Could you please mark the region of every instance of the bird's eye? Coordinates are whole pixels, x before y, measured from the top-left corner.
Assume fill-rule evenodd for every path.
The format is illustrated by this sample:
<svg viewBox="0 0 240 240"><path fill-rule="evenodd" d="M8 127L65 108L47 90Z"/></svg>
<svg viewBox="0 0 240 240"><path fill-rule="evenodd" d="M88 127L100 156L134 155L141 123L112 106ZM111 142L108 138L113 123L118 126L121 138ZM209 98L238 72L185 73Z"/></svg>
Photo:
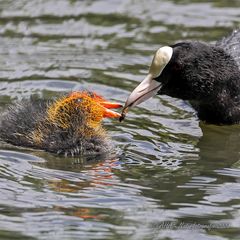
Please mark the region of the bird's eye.
<svg viewBox="0 0 240 240"><path fill-rule="evenodd" d="M88 92L88 95L92 98L94 98L94 93L92 92Z"/></svg>
<svg viewBox="0 0 240 240"><path fill-rule="evenodd" d="M81 98L79 98L75 100L75 103L80 103L84 100Z"/></svg>
<svg viewBox="0 0 240 240"><path fill-rule="evenodd" d="M173 69L176 71L179 71L182 67L182 63L180 62L178 62L173 65Z"/></svg>

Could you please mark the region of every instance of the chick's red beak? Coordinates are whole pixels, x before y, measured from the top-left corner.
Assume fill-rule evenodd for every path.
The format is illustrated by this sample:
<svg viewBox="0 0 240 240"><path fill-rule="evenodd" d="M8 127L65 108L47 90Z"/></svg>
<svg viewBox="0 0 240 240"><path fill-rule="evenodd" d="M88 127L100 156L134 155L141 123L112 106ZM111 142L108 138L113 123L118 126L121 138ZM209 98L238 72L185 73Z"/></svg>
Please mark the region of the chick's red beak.
<svg viewBox="0 0 240 240"><path fill-rule="evenodd" d="M124 106L118 103L115 103L106 101L102 101L100 104L104 107L109 109L120 108Z"/></svg>
<svg viewBox="0 0 240 240"><path fill-rule="evenodd" d="M122 115L118 113L114 111L113 111L109 109L120 108L123 106L121 104L117 103L110 102L106 101L103 101L99 102L100 104L103 108L103 117L108 118L118 118Z"/></svg>

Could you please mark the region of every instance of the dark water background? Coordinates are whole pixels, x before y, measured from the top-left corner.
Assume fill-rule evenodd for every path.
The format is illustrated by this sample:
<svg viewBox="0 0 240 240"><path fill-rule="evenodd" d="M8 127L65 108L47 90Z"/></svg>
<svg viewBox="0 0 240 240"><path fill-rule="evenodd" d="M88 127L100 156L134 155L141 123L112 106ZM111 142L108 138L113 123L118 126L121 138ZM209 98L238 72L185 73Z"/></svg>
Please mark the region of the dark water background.
<svg viewBox="0 0 240 240"><path fill-rule="evenodd" d="M115 120L104 122L115 143L117 155L85 163L83 158L66 158L39 151L18 148L1 143L0 148L0 239L165 239L188 239L211 240L240 239L240 126L216 126L199 123L195 113L186 102L168 97L162 96L153 98L132 110L123 124ZM146 74L154 51L161 46L185 39L196 39L212 42L229 33L240 25L240 1L236 0L195 1L185 0L174 1L140 0L91 0L87 1L67 0L0 0L0 108L4 108L8 103L35 95L44 98L54 97L62 93L86 88L100 93L108 99L124 102L130 92Z"/></svg>

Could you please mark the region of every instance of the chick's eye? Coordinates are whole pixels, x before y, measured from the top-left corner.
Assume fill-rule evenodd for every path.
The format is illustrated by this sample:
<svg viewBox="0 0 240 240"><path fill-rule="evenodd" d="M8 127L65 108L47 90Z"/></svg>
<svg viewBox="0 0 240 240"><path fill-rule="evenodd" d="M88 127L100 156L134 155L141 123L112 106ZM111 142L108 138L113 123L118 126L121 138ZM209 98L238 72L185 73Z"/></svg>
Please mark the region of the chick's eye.
<svg viewBox="0 0 240 240"><path fill-rule="evenodd" d="M84 100L81 98L79 98L75 100L75 103L80 103Z"/></svg>
<svg viewBox="0 0 240 240"><path fill-rule="evenodd" d="M92 92L88 92L89 97L94 98L94 93Z"/></svg>

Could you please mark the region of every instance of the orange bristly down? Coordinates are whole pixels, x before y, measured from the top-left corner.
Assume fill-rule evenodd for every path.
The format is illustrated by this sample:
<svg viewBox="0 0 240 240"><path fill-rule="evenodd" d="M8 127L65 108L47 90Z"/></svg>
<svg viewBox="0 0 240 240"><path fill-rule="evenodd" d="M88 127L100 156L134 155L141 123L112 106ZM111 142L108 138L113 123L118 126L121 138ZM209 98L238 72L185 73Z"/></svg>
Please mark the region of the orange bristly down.
<svg viewBox="0 0 240 240"><path fill-rule="evenodd" d="M108 102L102 97L94 93L90 93L85 91L81 92L78 91L70 93L70 94L59 99L49 106L47 114L48 114L47 119L52 123L56 124L61 127L65 129L69 127L71 122L72 118L76 117L80 109L86 120L97 123L101 122L102 118L107 117L112 118L116 118L120 117L120 114L108 109L111 108L118 108L123 106L117 103Z"/></svg>

